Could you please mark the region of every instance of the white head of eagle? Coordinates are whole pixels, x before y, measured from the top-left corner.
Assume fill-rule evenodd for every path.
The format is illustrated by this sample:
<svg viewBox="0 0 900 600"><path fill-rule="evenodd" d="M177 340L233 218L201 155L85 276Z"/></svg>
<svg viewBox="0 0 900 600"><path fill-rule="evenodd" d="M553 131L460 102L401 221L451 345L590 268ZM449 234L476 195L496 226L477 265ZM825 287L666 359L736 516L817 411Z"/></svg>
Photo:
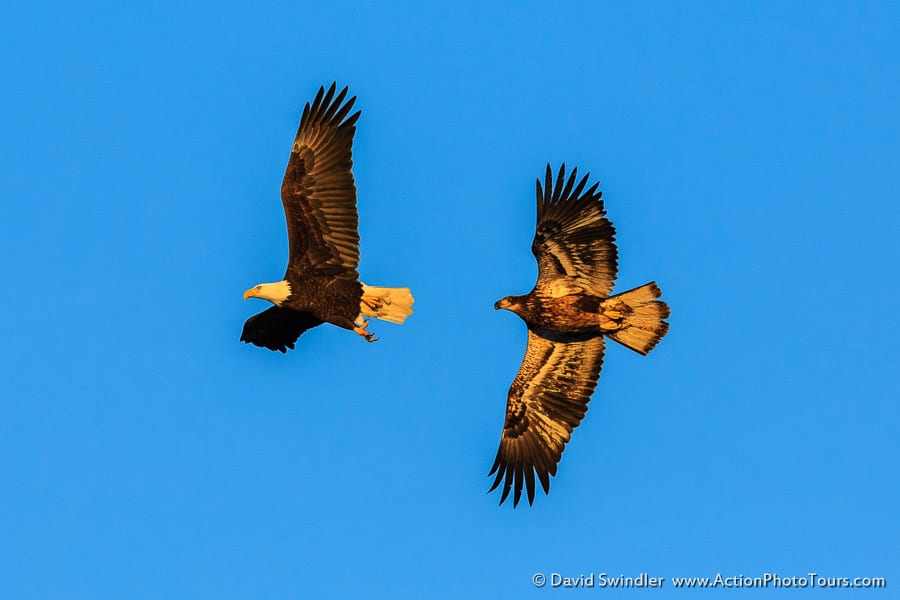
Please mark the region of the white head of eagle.
<svg viewBox="0 0 900 600"><path fill-rule="evenodd" d="M290 283L285 280L276 282L259 284L245 291L243 295L244 299L255 297L270 301L278 307L292 294Z"/></svg>

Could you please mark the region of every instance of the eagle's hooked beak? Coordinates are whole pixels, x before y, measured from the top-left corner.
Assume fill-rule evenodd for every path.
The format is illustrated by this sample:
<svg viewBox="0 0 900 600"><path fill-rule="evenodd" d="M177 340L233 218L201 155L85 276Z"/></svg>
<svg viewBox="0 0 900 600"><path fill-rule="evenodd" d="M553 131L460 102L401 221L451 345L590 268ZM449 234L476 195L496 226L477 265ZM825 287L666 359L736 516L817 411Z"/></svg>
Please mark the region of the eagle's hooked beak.
<svg viewBox="0 0 900 600"><path fill-rule="evenodd" d="M256 297L257 294L260 290L260 286L255 286L243 292L243 297L245 300L252 297Z"/></svg>
<svg viewBox="0 0 900 600"><path fill-rule="evenodd" d="M503 298L503 299L498 300L494 305L495 310L503 309L507 309L509 306L509 302L507 298Z"/></svg>

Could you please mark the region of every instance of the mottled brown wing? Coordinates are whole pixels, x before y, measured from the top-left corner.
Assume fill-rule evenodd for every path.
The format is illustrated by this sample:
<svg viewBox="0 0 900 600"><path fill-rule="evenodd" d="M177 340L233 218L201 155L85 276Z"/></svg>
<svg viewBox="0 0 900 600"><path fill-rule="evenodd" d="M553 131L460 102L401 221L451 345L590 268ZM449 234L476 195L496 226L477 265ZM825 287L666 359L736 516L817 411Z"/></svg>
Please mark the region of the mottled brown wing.
<svg viewBox="0 0 900 600"><path fill-rule="evenodd" d="M576 185L577 168L565 181L565 164L561 166L554 186L551 168L548 163L544 187L537 180L537 225L532 251L538 261L539 273L536 288L543 294L554 297L583 292L600 297L607 297L611 292L617 273L617 250L614 242L615 229L606 217L598 182L584 192L589 175L585 175Z"/></svg>
<svg viewBox="0 0 900 600"><path fill-rule="evenodd" d="M343 104L348 90L346 86L335 98L335 83L326 92L320 88L312 104L307 103L304 109L282 185L281 193L287 222L290 252L287 272L299 275L313 271L353 279L358 279L359 245L356 189L352 173L352 145L356 122L360 115L359 111L347 117L356 97Z"/></svg>
<svg viewBox="0 0 900 600"><path fill-rule="evenodd" d="M498 452L489 475L497 474L490 491L503 482L503 488L500 503L504 502L510 491L514 489L514 507L519 503L524 483L530 505L534 500L536 474L545 492L549 493L549 477L556 475L557 465L573 429L579 425L587 410L587 405L596 386L604 355L604 341L601 336L573 341L553 341L529 330L527 350L521 366L509 390L505 421Z"/></svg>

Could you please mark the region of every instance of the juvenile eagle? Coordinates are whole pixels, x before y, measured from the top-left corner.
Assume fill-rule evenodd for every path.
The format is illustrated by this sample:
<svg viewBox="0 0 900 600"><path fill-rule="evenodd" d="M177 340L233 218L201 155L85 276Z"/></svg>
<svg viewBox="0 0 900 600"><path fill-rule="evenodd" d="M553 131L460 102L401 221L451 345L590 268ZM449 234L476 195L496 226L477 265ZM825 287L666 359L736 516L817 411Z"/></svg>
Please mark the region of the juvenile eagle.
<svg viewBox="0 0 900 600"><path fill-rule="evenodd" d="M352 142L360 110L347 117L357 97L343 103L348 91L347 86L336 95L334 82L326 92L321 86L313 102L305 105L282 184L281 195L286 217L290 252L286 272L281 281L256 285L244 292L244 298L258 297L272 302L274 306L249 318L244 324L241 341L285 353L306 330L326 322L354 331L371 343L377 339L367 329L366 316L401 324L412 311L413 298L408 288L371 287L361 283L357 269L359 258L358 216L356 206L356 189L352 173Z"/></svg>
<svg viewBox="0 0 900 600"><path fill-rule="evenodd" d="M524 360L509 390L505 419L499 449L489 475L496 473L490 492L503 483L500 505L514 488L514 506L518 505L524 484L530 505L534 500L536 473L545 493L549 493L549 476L555 476L564 447L583 418L598 379L604 355L604 335L645 356L668 331L669 306L656 299L662 294L654 282L610 297L617 271L617 251L614 241L615 230L606 216L598 182L584 192L589 175L585 175L576 185L576 168L565 181L565 164L561 166L554 186L551 169L548 163L544 187L537 180L537 225L532 247L540 271L533 291L523 296L508 296L495 303L495 308L516 312L528 325L528 342Z"/></svg>

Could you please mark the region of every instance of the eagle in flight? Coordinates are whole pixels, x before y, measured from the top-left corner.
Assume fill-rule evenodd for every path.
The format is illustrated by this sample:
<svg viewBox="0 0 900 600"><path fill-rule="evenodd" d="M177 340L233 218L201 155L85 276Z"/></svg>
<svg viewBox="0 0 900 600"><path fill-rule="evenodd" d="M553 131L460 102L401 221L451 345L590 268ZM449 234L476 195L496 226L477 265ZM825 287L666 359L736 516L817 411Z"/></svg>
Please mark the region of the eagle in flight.
<svg viewBox="0 0 900 600"><path fill-rule="evenodd" d="M508 296L495 303L495 309L507 309L519 315L528 325L528 341L524 359L508 393L505 421L497 454L489 476L496 474L490 492L503 483L500 505L514 489L513 507L518 504L524 487L531 505L535 495L535 473L545 493L549 493L549 476L555 476L564 447L583 418L599 377L604 355L605 336L645 356L669 330L665 320L670 314L667 304L657 299L662 293L654 282L610 296L617 273L617 253L614 227L606 217L598 182L585 191L589 175L577 181L577 168L565 179L565 165L561 165L554 185L552 169L548 163L544 186L537 179L537 225L532 247L540 271L534 289L524 296Z"/></svg>
<svg viewBox="0 0 900 600"><path fill-rule="evenodd" d="M249 318L244 324L241 341L285 353L306 330L327 322L355 332L371 343L377 339L367 329L367 317L401 324L412 311L413 298L409 289L367 286L358 280L359 243L356 189L352 173L352 143L360 110L350 115L356 96L344 102L348 91L347 86L336 95L334 82L327 91L321 86L312 104L305 105L282 184L281 195L288 229L289 257L286 271L282 281L258 284L244 292L244 299L255 297L270 301L274 306Z"/></svg>

